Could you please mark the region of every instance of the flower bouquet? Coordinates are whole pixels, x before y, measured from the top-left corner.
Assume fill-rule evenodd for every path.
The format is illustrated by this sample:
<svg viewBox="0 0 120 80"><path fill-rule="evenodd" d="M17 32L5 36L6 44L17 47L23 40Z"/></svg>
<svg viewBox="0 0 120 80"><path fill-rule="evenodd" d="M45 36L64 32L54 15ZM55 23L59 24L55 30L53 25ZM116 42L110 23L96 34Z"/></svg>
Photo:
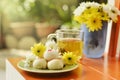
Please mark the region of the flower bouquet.
<svg viewBox="0 0 120 80"><path fill-rule="evenodd" d="M111 5L107 4L100 4L96 2L82 2L75 10L73 13L74 14L74 18L73 19L79 23L80 23L81 27L82 31L83 29L84 35L84 53L87 57L92 58L98 58L102 56L104 52L106 41L107 28L109 20L110 21L117 22L118 18L118 15L120 15L120 11L115 7Z"/></svg>
<svg viewBox="0 0 120 80"><path fill-rule="evenodd" d="M117 18L118 15L120 15L120 11L115 7L111 5L107 4L101 4L94 2L83 2L80 4L81 5L77 7L73 13L74 13L74 20L80 23L81 24L86 24L86 26L89 30L90 31L94 32L95 31L101 30L102 29L102 25L103 21L108 21L113 20L115 23L118 19Z"/></svg>

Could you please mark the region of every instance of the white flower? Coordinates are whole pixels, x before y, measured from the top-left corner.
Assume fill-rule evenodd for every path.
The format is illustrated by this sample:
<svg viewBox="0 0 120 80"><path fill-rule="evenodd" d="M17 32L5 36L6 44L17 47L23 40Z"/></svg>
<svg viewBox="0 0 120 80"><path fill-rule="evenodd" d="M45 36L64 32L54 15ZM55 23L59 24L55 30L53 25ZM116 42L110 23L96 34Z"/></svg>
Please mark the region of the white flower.
<svg viewBox="0 0 120 80"><path fill-rule="evenodd" d="M36 59L36 56L31 53L28 53L28 55L26 55L26 60L33 61Z"/></svg>
<svg viewBox="0 0 120 80"><path fill-rule="evenodd" d="M117 15L112 12L109 12L108 14L113 21L115 22L119 19L117 19Z"/></svg>
<svg viewBox="0 0 120 80"><path fill-rule="evenodd" d="M78 7L77 7L73 13L76 17L77 16L81 15L84 10L87 8L85 7L80 6Z"/></svg>
<svg viewBox="0 0 120 80"><path fill-rule="evenodd" d="M95 7L97 8L101 5L95 2L85 2L87 3L83 2L80 4L81 5L77 7L73 13L75 16L78 16L82 14L87 7Z"/></svg>
<svg viewBox="0 0 120 80"><path fill-rule="evenodd" d="M85 7L86 3L84 2L80 3L81 8L82 7Z"/></svg>
<svg viewBox="0 0 120 80"><path fill-rule="evenodd" d="M24 67L32 67L32 65L33 61L26 59L24 62Z"/></svg>
<svg viewBox="0 0 120 80"><path fill-rule="evenodd" d="M33 62L36 58L36 56L31 53L28 53L30 54L26 56L26 58L25 62L24 67L32 67Z"/></svg>
<svg viewBox="0 0 120 80"><path fill-rule="evenodd" d="M118 10L119 9L113 6L109 7L111 8L111 12L117 15L120 15L120 11Z"/></svg>
<svg viewBox="0 0 120 80"><path fill-rule="evenodd" d="M95 2L85 2L87 3L83 5L87 7L95 7L97 8L101 5Z"/></svg>
<svg viewBox="0 0 120 80"><path fill-rule="evenodd" d="M103 11L107 13L111 12L110 11L110 5L108 3L107 5L103 5Z"/></svg>
<svg viewBox="0 0 120 80"><path fill-rule="evenodd" d="M109 14L108 15L115 23L117 20L117 16L120 15L120 11L118 10L119 9L111 5L107 4L108 5L103 5L103 11Z"/></svg>
<svg viewBox="0 0 120 80"><path fill-rule="evenodd" d="M116 22L118 19L118 15L120 15L120 11L114 6L107 4L100 4L96 2L83 2L80 4L81 5L77 7L73 13L74 15L73 19L79 23L82 24L86 24L86 26L89 30L90 31L94 31L92 32L96 31L101 30L103 26L103 23L101 22L105 21L106 22L112 20L114 22Z"/></svg>

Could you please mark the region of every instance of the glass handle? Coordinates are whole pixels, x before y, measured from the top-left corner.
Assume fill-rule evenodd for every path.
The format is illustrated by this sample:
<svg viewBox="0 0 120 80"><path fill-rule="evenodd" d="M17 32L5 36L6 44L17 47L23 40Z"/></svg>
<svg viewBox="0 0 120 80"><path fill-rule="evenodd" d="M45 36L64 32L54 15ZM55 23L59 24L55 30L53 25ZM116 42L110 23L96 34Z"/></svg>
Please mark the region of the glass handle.
<svg viewBox="0 0 120 80"><path fill-rule="evenodd" d="M47 40L51 40L52 41L57 42L56 34L50 34L47 36Z"/></svg>

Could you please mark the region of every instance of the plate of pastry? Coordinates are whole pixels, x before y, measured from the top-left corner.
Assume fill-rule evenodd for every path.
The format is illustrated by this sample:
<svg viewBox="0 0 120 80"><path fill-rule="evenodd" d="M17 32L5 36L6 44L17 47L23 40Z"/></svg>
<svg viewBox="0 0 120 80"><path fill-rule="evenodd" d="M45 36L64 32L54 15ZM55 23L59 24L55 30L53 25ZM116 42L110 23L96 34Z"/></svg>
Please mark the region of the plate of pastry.
<svg viewBox="0 0 120 80"><path fill-rule="evenodd" d="M22 61L19 61L17 65L19 69L29 72L38 73L57 73L68 72L76 69L77 67L78 69L78 64L68 65L64 65L62 68L56 69L49 68L51 69L45 68L36 68L32 66L26 66L26 61L24 60L20 60Z"/></svg>
<svg viewBox="0 0 120 80"><path fill-rule="evenodd" d="M62 55L58 53L60 52L58 50L53 48L54 47L50 48L47 45L47 47L41 43L37 43L39 44L35 44L32 48L31 46L31 53L29 55L28 54L24 60L19 61L17 65L18 67L19 68L25 71L37 73L59 73L71 71L77 68L78 68L78 58L74 53L70 52L66 52Z"/></svg>

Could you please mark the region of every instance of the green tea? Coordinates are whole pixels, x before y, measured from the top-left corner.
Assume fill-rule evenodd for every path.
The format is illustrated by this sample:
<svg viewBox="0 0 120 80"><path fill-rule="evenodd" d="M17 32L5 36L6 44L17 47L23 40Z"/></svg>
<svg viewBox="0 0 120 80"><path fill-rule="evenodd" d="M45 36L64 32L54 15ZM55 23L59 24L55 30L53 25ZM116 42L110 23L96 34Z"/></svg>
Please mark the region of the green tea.
<svg viewBox="0 0 120 80"><path fill-rule="evenodd" d="M59 39L57 43L58 43L59 52L62 54L65 52L72 52L81 58L82 57L83 49L83 41L79 40L81 39L71 38L65 38L63 39Z"/></svg>

